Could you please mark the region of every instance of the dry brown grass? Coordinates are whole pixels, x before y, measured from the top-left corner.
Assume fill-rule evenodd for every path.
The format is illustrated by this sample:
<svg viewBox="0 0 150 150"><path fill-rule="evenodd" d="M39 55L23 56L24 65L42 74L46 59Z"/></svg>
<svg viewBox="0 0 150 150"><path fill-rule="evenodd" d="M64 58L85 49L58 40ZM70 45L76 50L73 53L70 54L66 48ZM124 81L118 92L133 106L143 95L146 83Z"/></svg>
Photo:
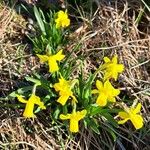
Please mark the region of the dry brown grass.
<svg viewBox="0 0 150 150"><path fill-rule="evenodd" d="M47 149L51 150L55 149L59 149L60 147L55 141L49 133L48 135L48 128L44 127L37 119L33 120L23 120L25 119L18 116L18 117L12 115L8 117L8 114L7 117L2 119L2 121L0 124L0 148L3 149L39 149L43 150ZM11 112L16 114L16 112L15 111ZM3 113L5 113L4 111ZM34 127L33 125L34 123Z"/></svg>
<svg viewBox="0 0 150 150"><path fill-rule="evenodd" d="M141 101L149 101L148 96L147 98L146 93L150 92L149 87L150 89L150 26L149 22L150 20L150 16L144 13L142 20L138 23L135 21L140 10L142 10L142 6L138 2L131 5L132 3L123 2L115 3L113 7L102 5L99 7L95 16L93 16L92 23L92 28L85 32L85 37L83 34L83 46L82 53L89 57L90 61L89 62L97 67L96 64L105 56L110 56L117 54L119 58L120 62L124 64L126 68L124 74L120 76L120 81L123 85L122 89L139 99ZM130 5L133 7L131 9Z"/></svg>
<svg viewBox="0 0 150 150"><path fill-rule="evenodd" d="M135 21L140 10L143 10L143 5L138 1L133 0L129 2L123 1L116 1L111 5L107 5L103 1L99 4L98 8L90 21L90 26L85 20L89 20L89 16L85 16L84 23L78 22L76 28L79 28L70 37L78 37L73 41L76 42L80 39L82 44L81 50L76 55L82 54L87 58L85 61L86 66L85 71L86 74L90 70L94 70L101 61L104 56L111 56L118 53L119 60L125 65L125 72L120 76L118 85L122 91L122 95L125 95L125 99L129 100L128 104L133 102L130 101L136 99L143 103L143 115L145 119L145 129L149 130L150 114L150 37L150 17L148 13L144 13L142 18L139 24ZM0 41L0 66L1 71L0 78L1 85L0 86L0 92L2 96L6 96L10 90L14 89L15 80L21 78L28 73L30 74L38 65L28 48L28 46L23 47L21 43L22 39L21 28L23 28L22 24L18 24L21 22L18 18L16 13L9 8L1 4L0 19L0 34L2 35ZM1 109L0 124L0 144L2 148L10 149L14 148L15 149L60 149L59 145L58 145L54 135L50 131L50 124L46 127L41 119L46 116L41 116L41 118L33 121L25 120L19 117L21 113L16 110ZM110 141L109 144L111 144L111 138L104 132L98 137L89 131L81 131L81 134L75 136L74 140L64 141L65 145L64 144L65 149L97 149L102 149L107 148L100 142L104 139ZM148 149L148 142L150 135L135 136L134 133L130 135L128 128L119 128L122 132L120 136L124 133L129 134L133 140L131 144L129 140L128 143L132 145L132 149ZM30 134L25 127L31 127L33 130ZM116 150L117 145L110 145ZM74 43L68 46L71 48ZM125 142L129 138L125 137ZM22 47L19 50L20 43ZM18 23L13 20L14 18ZM79 24L83 24L80 27Z"/></svg>
<svg viewBox="0 0 150 150"><path fill-rule="evenodd" d="M0 149L39 149L43 150L48 149L58 149L58 145L55 142L51 136L46 133L46 128L40 123L36 119L34 122L29 120L25 120L19 116L21 115L15 108L9 109L9 106L13 105L16 101L3 101L3 97L7 96L7 94L14 90L14 88L18 87L22 82L22 81L27 74L31 74L39 65L35 59L35 58L31 53L31 48L27 43L23 45L25 36L22 30L25 30L27 22L23 17L15 12L13 8L12 9L7 6L3 4L0 4L0 36L1 34L0 41L0 84L0 115ZM30 133L30 129L34 129L34 134ZM34 123L37 126L32 127Z"/></svg>
<svg viewBox="0 0 150 150"><path fill-rule="evenodd" d="M127 133L132 137L132 141L125 137L125 141L128 141L129 145L125 143L125 148L139 149L140 150L144 148L149 149L150 144L147 140L150 138L150 134L148 130L150 126L150 67L150 16L149 12L143 14L141 20L137 23L137 17L140 11L143 11L143 5L138 1L132 1L115 1L111 6L104 3L100 3L98 8L93 16L90 21L89 20L90 17L82 14L84 23L80 26L72 36L74 40L76 36L77 37L81 37L77 40L81 39L82 43L82 48L79 54L86 55L84 56L88 58L85 61L86 66L85 73L86 74L91 70L96 69L104 56L112 57L114 54L118 54L119 61L125 65L125 69L124 73L120 76L118 85L122 92L123 97L128 105L131 105L136 99L143 104L142 112L145 119L145 128L147 131L146 135L141 136L141 142L138 137L133 134L127 129L119 128L123 131L121 134ZM87 133L82 137L83 141L89 141L90 145L95 145L98 141L100 142L104 139L108 140L109 138L104 136L104 137L99 136L99 141L96 137L92 142L84 137L90 136L90 140L93 135L91 133ZM86 20L91 24L92 25L87 24ZM81 12L82 12L82 9L78 8ZM81 22L76 23L81 25Z"/></svg>
<svg viewBox="0 0 150 150"><path fill-rule="evenodd" d="M18 80L24 78L24 76L33 72L35 68L37 68L38 65L36 59L35 61L35 57L31 54L31 46L24 40L28 40L25 36L24 32L26 29L27 22L21 15L16 13L14 9L7 6L3 4L0 4L0 36L1 34L0 41L0 83L1 81L0 90L0 96L6 96L10 90L12 91L17 85L16 79Z"/></svg>

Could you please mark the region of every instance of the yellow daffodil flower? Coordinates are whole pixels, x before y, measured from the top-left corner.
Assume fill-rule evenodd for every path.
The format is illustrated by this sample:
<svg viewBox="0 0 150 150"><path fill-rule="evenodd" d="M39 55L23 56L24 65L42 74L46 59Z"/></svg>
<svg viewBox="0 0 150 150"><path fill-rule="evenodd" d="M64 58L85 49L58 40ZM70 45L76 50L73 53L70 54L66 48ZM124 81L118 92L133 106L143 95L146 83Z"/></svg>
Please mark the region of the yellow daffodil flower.
<svg viewBox="0 0 150 150"><path fill-rule="evenodd" d="M56 28L58 28L62 27L62 28L66 27L70 25L70 19L68 17L67 11L64 12L60 10L57 14L57 19L55 19L56 24Z"/></svg>
<svg viewBox="0 0 150 150"><path fill-rule="evenodd" d="M82 110L82 111L73 112L72 114L63 115L63 114L60 115L60 119L65 120L70 119L70 131L75 133L78 132L79 132L79 121L85 117L87 113L87 111L86 110Z"/></svg>
<svg viewBox="0 0 150 150"><path fill-rule="evenodd" d="M118 114L121 119L124 119L119 121L118 120L118 124L123 124L127 121L130 120L136 129L141 129L139 128L143 127L143 121L144 123L142 116L139 114L136 113L140 113L141 107L141 103L137 103L139 104L135 107L137 108L132 107L130 108L126 108L126 110L121 112L118 113L120 114Z"/></svg>
<svg viewBox="0 0 150 150"><path fill-rule="evenodd" d="M117 56L116 54L112 59L111 61L108 57L104 57L104 62L106 63L102 65L102 69L104 69L104 80L111 79L109 78L114 78L116 81L118 77L118 73L122 73L124 69L124 68L123 64L118 64L117 61L118 63Z"/></svg>
<svg viewBox="0 0 150 150"><path fill-rule="evenodd" d="M34 107L35 103L37 106L38 104L41 109L46 109L46 107L45 107L43 102L40 101L40 97L39 97L34 94L32 94L28 101L23 98L22 96L18 95L16 95L19 101L23 103L26 103L26 106L24 111L23 116L27 118L32 118L36 117L33 112L34 111Z"/></svg>
<svg viewBox="0 0 150 150"><path fill-rule="evenodd" d="M100 106L105 106L107 103L107 101L114 102L116 101L115 97L120 94L120 90L114 88L109 81L108 79L104 84L100 81L98 80L97 79L96 84L97 89L92 90L92 94L96 94L98 93L99 95L96 101L96 104Z"/></svg>
<svg viewBox="0 0 150 150"><path fill-rule="evenodd" d="M49 72L53 73L54 72L58 71L59 69L57 62L58 61L60 61L66 56L62 54L62 50L60 50L57 54L48 56L46 55L41 55L37 54L37 55L40 59L41 64L42 63L48 61L49 68Z"/></svg>
<svg viewBox="0 0 150 150"><path fill-rule="evenodd" d="M67 101L69 98L70 97L72 97L73 102L77 102L77 101L74 95L73 96L73 92L71 90L72 86L71 88L71 82L70 81L66 81L61 75L61 79L60 77L59 82L54 84L54 88L56 91L60 91L59 92L60 97L58 98L57 102L63 105L65 105Z"/></svg>

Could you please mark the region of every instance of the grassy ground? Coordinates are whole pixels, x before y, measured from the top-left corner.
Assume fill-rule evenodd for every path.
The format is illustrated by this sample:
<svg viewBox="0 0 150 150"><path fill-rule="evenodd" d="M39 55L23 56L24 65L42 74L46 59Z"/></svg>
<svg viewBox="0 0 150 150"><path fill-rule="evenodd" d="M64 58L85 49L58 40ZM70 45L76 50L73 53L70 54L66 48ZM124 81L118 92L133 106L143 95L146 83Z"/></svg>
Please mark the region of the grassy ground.
<svg viewBox="0 0 150 150"><path fill-rule="evenodd" d="M81 55L87 58L84 60L85 66L84 74L88 74L88 70L95 70L100 60L101 62L104 56L111 56L116 53L119 57L119 61L124 64L126 69L119 79L119 83L117 83L121 90L120 98L124 99L128 105L132 103L131 99L135 99L139 101L143 104L142 111L145 123L144 127L139 131L134 131L131 126L121 126L115 131L117 137L115 141L113 141L113 135L110 135L107 131L110 127L103 123L102 126L107 129L105 131L101 130L100 135L95 134L89 130L84 129L72 139L68 137L64 131L56 125L52 125L51 121L47 117L48 112L45 112L39 115L35 120L25 119L21 117L22 111L15 106L17 101L16 100L4 99L8 94L16 89L28 84L24 79L25 75L33 74L35 70L39 69L40 65L32 50L32 45L26 35L33 32L29 27L29 19L25 14L23 15L16 11L17 7L19 9L20 5L9 6L5 3L0 3L0 84L0 121L0 148L5 149L60 149L62 145L66 150L73 149L116 149L123 150L125 149L146 150L150 149L150 66L150 13L146 6L139 0L123 1L111 1L111 3L106 1L95 1L92 8L86 4L73 5L69 4L67 5L72 22L70 40L70 44L66 46L66 50L70 51L76 42L77 43L80 39L81 43L80 50L74 54L75 57Z"/></svg>

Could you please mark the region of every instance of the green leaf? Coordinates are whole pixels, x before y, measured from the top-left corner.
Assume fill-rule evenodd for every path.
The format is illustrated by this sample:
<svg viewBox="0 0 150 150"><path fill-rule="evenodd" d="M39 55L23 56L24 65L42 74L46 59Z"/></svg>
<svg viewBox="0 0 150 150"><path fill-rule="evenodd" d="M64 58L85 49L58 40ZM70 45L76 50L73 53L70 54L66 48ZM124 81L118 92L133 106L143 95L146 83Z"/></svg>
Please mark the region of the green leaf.
<svg viewBox="0 0 150 150"><path fill-rule="evenodd" d="M53 115L54 119L58 119L58 117L60 113L60 108L57 107Z"/></svg>
<svg viewBox="0 0 150 150"><path fill-rule="evenodd" d="M39 26L43 34L46 35L45 27L41 17L41 15L38 10L36 6L34 4L34 13L37 20Z"/></svg>
<svg viewBox="0 0 150 150"><path fill-rule="evenodd" d="M9 96L12 97L16 97L16 94L18 94L22 95L27 92L32 90L32 86L25 86L27 87L20 88L16 91L13 92L8 95L9 98Z"/></svg>
<svg viewBox="0 0 150 150"><path fill-rule="evenodd" d="M102 113L102 114L108 121L109 122L115 127L116 127L117 129L118 125L116 121L113 117L113 116L108 113Z"/></svg>
<svg viewBox="0 0 150 150"><path fill-rule="evenodd" d="M113 140L114 141L118 140L117 139L117 136L116 135L111 129L110 131L111 136L112 134Z"/></svg>
<svg viewBox="0 0 150 150"><path fill-rule="evenodd" d="M92 129L90 130L93 130L95 133L100 134L100 132L98 128L99 126L94 118L89 118L91 119L87 118L86 117L85 121L88 127Z"/></svg>
<svg viewBox="0 0 150 150"><path fill-rule="evenodd" d="M26 80L34 83L37 85L41 85L41 81L37 79L35 79L31 77L25 77Z"/></svg>
<svg viewBox="0 0 150 150"><path fill-rule="evenodd" d="M103 111L103 109L95 104L92 104L89 109L90 109L90 116L93 116L99 114Z"/></svg>

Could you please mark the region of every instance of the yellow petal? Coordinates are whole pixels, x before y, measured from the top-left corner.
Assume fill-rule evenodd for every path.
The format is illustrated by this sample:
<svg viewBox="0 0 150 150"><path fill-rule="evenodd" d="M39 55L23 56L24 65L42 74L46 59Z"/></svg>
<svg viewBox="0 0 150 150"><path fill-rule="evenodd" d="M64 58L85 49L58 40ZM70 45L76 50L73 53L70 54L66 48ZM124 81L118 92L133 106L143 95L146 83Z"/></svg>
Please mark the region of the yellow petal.
<svg viewBox="0 0 150 150"><path fill-rule="evenodd" d="M115 96L116 96L120 94L120 90L118 89L114 89L112 93L114 97Z"/></svg>
<svg viewBox="0 0 150 150"><path fill-rule="evenodd" d="M59 117L61 118L59 119L65 120L70 119L71 115L72 114L63 115L62 113Z"/></svg>
<svg viewBox="0 0 150 150"><path fill-rule="evenodd" d="M101 90L103 87L103 83L101 81L97 80L96 82L96 86L98 90Z"/></svg>
<svg viewBox="0 0 150 150"><path fill-rule="evenodd" d="M49 57L46 55L41 55L37 54L37 55L39 58L41 63L48 61Z"/></svg>
<svg viewBox="0 0 150 150"><path fill-rule="evenodd" d="M109 79L112 78L112 72L110 71L105 71L104 76L104 81Z"/></svg>
<svg viewBox="0 0 150 150"><path fill-rule="evenodd" d="M55 83L53 86L56 91L57 91L61 90L60 85L60 83Z"/></svg>
<svg viewBox="0 0 150 150"><path fill-rule="evenodd" d="M115 82L118 78L118 72L113 72L111 76L111 78L114 78L115 80Z"/></svg>
<svg viewBox="0 0 150 150"><path fill-rule="evenodd" d="M123 124L129 120L129 118L126 119L118 121L118 124Z"/></svg>
<svg viewBox="0 0 150 150"><path fill-rule="evenodd" d="M29 118L34 118L35 116L33 112L34 110L34 103L32 101L28 101L25 108L23 115L24 117Z"/></svg>
<svg viewBox="0 0 150 150"><path fill-rule="evenodd" d="M69 95L62 95L58 98L57 102L64 106L66 103L69 97Z"/></svg>
<svg viewBox="0 0 150 150"><path fill-rule="evenodd" d="M118 114L121 119L125 119L129 118L129 114L126 112L119 112Z"/></svg>
<svg viewBox="0 0 150 150"><path fill-rule="evenodd" d="M70 120L70 131L73 132L78 132L79 130L79 129L78 125L80 120L84 118L87 113L87 111L86 110L82 110L82 111L73 112L71 115Z"/></svg>
<svg viewBox="0 0 150 150"><path fill-rule="evenodd" d="M98 97L96 101L96 104L100 106L106 106L107 102L107 95L106 95L103 93L101 93Z"/></svg>
<svg viewBox="0 0 150 150"><path fill-rule="evenodd" d="M43 102L41 102L40 97L39 97L34 94L32 94L28 101L28 102L31 101L29 102L36 104L37 106L38 104L41 109L46 109L46 107L45 107Z"/></svg>
<svg viewBox="0 0 150 150"><path fill-rule="evenodd" d="M124 65L120 64L118 64L116 69L118 73L122 73L124 69Z"/></svg>
<svg viewBox="0 0 150 150"><path fill-rule="evenodd" d="M62 54L62 50L60 50L57 54L53 56L54 59L58 61L60 61L66 56Z"/></svg>
<svg viewBox="0 0 150 150"><path fill-rule="evenodd" d="M116 103L116 98L112 98L107 100L109 100L109 101L114 103L115 101Z"/></svg>
<svg viewBox="0 0 150 150"><path fill-rule="evenodd" d="M95 89L91 91L92 94L96 94L100 92L96 89Z"/></svg>
<svg viewBox="0 0 150 150"><path fill-rule="evenodd" d="M119 89L115 89L111 84L108 79L104 84L104 87L106 94L108 90L109 91L108 95L109 99L111 99L116 96L120 94L120 90Z"/></svg>
<svg viewBox="0 0 150 150"><path fill-rule="evenodd" d="M58 65L56 61L53 57L52 55L51 58L50 56L48 61L49 67L49 72L53 73L54 72L58 71L59 69Z"/></svg>
<svg viewBox="0 0 150 150"><path fill-rule="evenodd" d="M20 101L22 103L27 103L27 99L26 101L22 96L18 95L16 95L18 99L18 101Z"/></svg>
<svg viewBox="0 0 150 150"><path fill-rule="evenodd" d="M79 122L78 121L74 119L70 119L70 131L75 133L78 132L79 132L79 124L78 126Z"/></svg>
<svg viewBox="0 0 150 150"><path fill-rule="evenodd" d="M83 111L77 111L75 117L77 121L78 119L78 121L84 118L87 113L87 111L85 110L81 110Z"/></svg>
<svg viewBox="0 0 150 150"><path fill-rule="evenodd" d="M138 103L138 104L134 110L134 112L135 114L140 112L142 106L141 103Z"/></svg>
<svg viewBox="0 0 150 150"><path fill-rule="evenodd" d="M66 19L63 24L63 27L66 27L70 25L70 19Z"/></svg>
<svg viewBox="0 0 150 150"><path fill-rule="evenodd" d="M103 58L105 63L111 62L109 61L111 60L107 57L105 57Z"/></svg>
<svg viewBox="0 0 150 150"><path fill-rule="evenodd" d="M58 18L61 18L65 13L61 10L56 14L58 14Z"/></svg>
<svg viewBox="0 0 150 150"><path fill-rule="evenodd" d="M111 84L109 80L106 80L104 84L104 88L108 90L112 90L113 88L113 86Z"/></svg>
<svg viewBox="0 0 150 150"><path fill-rule="evenodd" d="M131 121L136 129L139 129L143 127L143 119L141 115L137 115L133 116L131 119L130 117Z"/></svg>
<svg viewBox="0 0 150 150"><path fill-rule="evenodd" d="M118 59L117 61L118 56L116 55L112 58L112 62L115 64L117 64L117 63Z"/></svg>

